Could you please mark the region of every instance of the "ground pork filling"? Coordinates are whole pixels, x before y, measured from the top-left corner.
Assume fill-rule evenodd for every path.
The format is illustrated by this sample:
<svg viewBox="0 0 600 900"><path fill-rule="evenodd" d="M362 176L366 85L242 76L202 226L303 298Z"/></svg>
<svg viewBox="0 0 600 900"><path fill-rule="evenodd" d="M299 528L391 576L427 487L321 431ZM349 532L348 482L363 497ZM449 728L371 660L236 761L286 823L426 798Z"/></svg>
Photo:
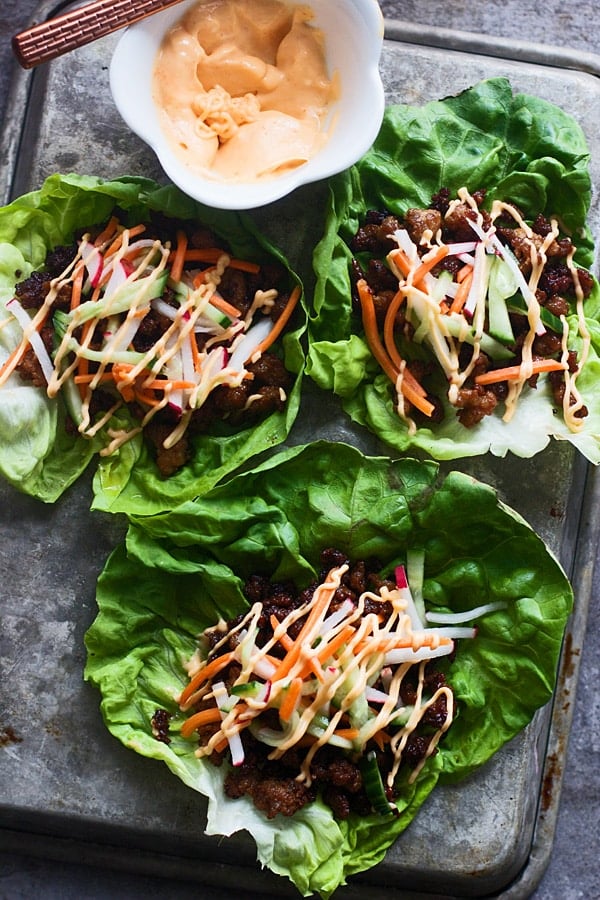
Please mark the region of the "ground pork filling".
<svg viewBox="0 0 600 900"><path fill-rule="evenodd" d="M376 767L386 812L395 812L396 783L417 773L432 753L452 718L453 697L439 665L434 661L402 665L396 706L404 711L424 706L411 728L395 723L365 742L359 749L350 739L345 746L315 745L315 735L307 732L282 750L274 747L274 742L264 743L260 736L280 733L284 707L265 708L251 724L238 732L241 745L235 765L230 744L220 736L221 722L213 721L197 726L190 736L198 740L196 755L208 758L213 765L227 767L223 788L229 798L248 796L269 819L279 814L289 816L319 796L340 820L354 813L365 815L374 812L372 767ZM290 639L305 629L317 588L339 567L345 569L337 587L332 590L326 614L329 622L343 611L363 605L358 625L375 616L383 630L394 618L393 603L385 599L387 592L395 592L395 582L380 578L378 562L357 561L351 564L342 552L330 548L322 553L322 569L319 582L299 591L290 583L274 583L262 576L252 576L245 585L246 596L253 609L261 608L254 620L256 626L255 647L269 647L267 661L274 666L287 656ZM206 666L215 665L216 658L232 656L247 631L248 616L241 616L204 632ZM244 665L233 658L211 677L213 682L184 705L191 716L209 714L214 706L217 681L224 691L235 692ZM368 686L370 691L390 690L391 668L384 666ZM155 738L168 741L164 717L156 713L153 725ZM356 735L350 717L342 715L335 735ZM286 631L286 639L274 640L278 623L289 622L296 610L300 613ZM371 775L366 775L365 762L368 758ZM376 811L382 812L380 799Z"/></svg>

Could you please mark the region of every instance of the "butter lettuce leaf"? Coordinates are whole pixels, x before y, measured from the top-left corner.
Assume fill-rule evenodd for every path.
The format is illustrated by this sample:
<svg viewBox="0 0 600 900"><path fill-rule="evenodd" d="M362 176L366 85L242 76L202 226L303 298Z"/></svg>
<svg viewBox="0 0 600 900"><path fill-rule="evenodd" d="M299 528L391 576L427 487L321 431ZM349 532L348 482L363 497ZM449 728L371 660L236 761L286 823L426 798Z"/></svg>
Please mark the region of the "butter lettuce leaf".
<svg viewBox="0 0 600 900"><path fill-rule="evenodd" d="M572 603L572 591L562 568L525 521L501 502L493 489L457 471L442 477L436 462L366 456L346 444L319 442L288 449L171 512L147 518L132 517L125 543L114 551L97 583L98 616L86 634L87 658L85 677L100 689L102 715L112 734L130 748L146 756L163 760L172 772L208 799L207 833L228 835L244 828L255 838L259 862L290 879L304 896L314 891L326 898L352 874L373 867L412 820L438 781L454 781L477 769L520 730L552 695L564 629ZM232 801L223 797L221 770L194 756L194 743L179 736L182 719L175 699L187 681L184 665L194 651L198 634L221 617L228 619L248 608L242 589L245 579L256 572L304 586L316 576L322 549L339 546L351 559L378 558L386 575L414 547L425 551L424 594L429 605L443 611L468 609L498 599L506 606L480 620L477 639L461 642L447 673L460 710L448 733L413 785L403 782L399 817L355 816L339 823L319 800L291 818L267 819L246 800ZM150 721L157 707L171 712L169 745L153 738Z"/></svg>
<svg viewBox="0 0 600 900"><path fill-rule="evenodd" d="M29 386L14 374L0 390L0 473L18 489L51 504L81 475L93 458L95 466L93 508L115 512L133 512L144 515L168 509L209 489L212 485L254 456L281 443L287 436L298 411L304 354L301 343L303 325L286 334L280 343L286 366L295 379L284 411L274 413L257 425L237 430L225 427L195 438L191 462L168 480L161 477L149 450L141 440L131 440L109 457L97 457L102 438L90 441L65 429L65 408L61 397L50 401L43 389ZM93 176L51 175L40 188L18 198L0 210L0 309L13 297L15 284L43 265L49 249L71 242L76 232L106 221L116 207L126 225L148 221L151 211L170 217L203 223L228 242L236 256L260 262L277 260L288 269L290 286L299 281L279 251L261 234L250 218L233 212L209 209L195 202L171 185L162 186L144 177L125 177L108 181ZM0 366L20 340L20 331L11 326L0 329ZM125 427L130 424L129 413L120 412L107 427Z"/></svg>
<svg viewBox="0 0 600 900"><path fill-rule="evenodd" d="M594 464L600 463L600 345L598 323L600 316L600 288L596 280L584 307L591 339L589 357L577 383L589 413L581 430L573 434L556 412L546 376L540 377L537 389L523 392L512 421L504 423L500 413L485 417L475 428L465 428L456 420L456 410L445 400L443 422L419 426L413 435L395 411L390 383L370 354L360 320L352 308L350 271L352 255L348 245L368 209L387 210L402 217L410 207L425 207L442 187L448 188L452 197L463 186L472 191L486 189L486 202L498 198L517 204L526 217L555 216L574 237L577 264L589 269L593 261L593 241L587 222L591 196L590 154L582 128L567 112L542 99L514 92L507 78L491 78L455 96L416 107L396 104L386 109L382 128L372 148L355 166L331 180L324 236L315 248L313 264L317 279L309 328L308 374L320 387L341 396L344 409L354 422L363 425L397 452L416 447L437 459L449 460L487 453L531 457L544 449L552 438L568 441ZM582 350L576 316L568 316L571 349ZM438 396L445 397L445 383L440 372Z"/></svg>

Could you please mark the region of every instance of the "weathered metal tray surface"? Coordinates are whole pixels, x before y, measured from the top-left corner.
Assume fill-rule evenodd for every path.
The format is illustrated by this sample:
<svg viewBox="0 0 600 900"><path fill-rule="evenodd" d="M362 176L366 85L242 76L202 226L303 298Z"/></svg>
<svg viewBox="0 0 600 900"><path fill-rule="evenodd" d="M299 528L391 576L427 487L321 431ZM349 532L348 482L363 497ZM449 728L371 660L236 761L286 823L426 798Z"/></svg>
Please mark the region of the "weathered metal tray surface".
<svg viewBox="0 0 600 900"><path fill-rule="evenodd" d="M0 839L4 846L57 858L89 862L197 881L209 897L211 887L278 896L298 896L288 883L256 867L254 845L242 834L226 841L204 837L204 800L173 777L162 764L136 756L116 742L101 723L97 691L82 682L84 633L94 616L95 579L106 557L124 532L123 520L89 511L90 487L85 480L51 508L0 485L0 617ZM378 867L355 878L339 895L346 898L528 896L540 878L551 851L579 657L585 627L597 533L591 512L599 496L598 477L567 446L556 444L533 460L479 458L457 466L498 488L501 498L519 510L555 551L574 580L578 600L566 640L555 701L539 713L532 724L481 771L460 785L436 789L419 816ZM17 74L11 96L0 187L7 198L35 188L55 170L103 175L143 174L163 179L152 154L124 128L109 98L108 66L114 35L33 72ZM381 66L390 101L419 103L456 92L487 76L508 75L516 89L546 97L567 109L582 123L593 151L595 184L600 184L600 89L598 60L585 58L585 74L564 51L554 57L552 48L531 48L531 64L524 46L512 53L510 45L479 43L476 37L390 22ZM293 198L256 213L261 225L284 246L310 287L309 263L326 186L304 188ZM366 434L354 434L336 405L307 385L302 415L290 441L296 443L320 437L353 441L369 452L386 451ZM46 2L39 9L36 22L65 9ZM600 238L600 216L596 197L590 223Z"/></svg>

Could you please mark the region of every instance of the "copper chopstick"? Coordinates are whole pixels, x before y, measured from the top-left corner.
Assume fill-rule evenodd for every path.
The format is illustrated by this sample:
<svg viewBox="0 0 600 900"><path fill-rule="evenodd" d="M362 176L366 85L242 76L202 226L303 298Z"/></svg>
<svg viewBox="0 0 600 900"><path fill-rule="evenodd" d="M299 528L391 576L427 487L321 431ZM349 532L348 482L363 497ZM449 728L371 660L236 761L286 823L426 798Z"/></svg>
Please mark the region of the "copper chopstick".
<svg viewBox="0 0 600 900"><path fill-rule="evenodd" d="M131 24L178 3L181 0L94 0L88 4L31 27L13 37L12 47L17 59L23 68L31 68L41 63L46 62Z"/></svg>

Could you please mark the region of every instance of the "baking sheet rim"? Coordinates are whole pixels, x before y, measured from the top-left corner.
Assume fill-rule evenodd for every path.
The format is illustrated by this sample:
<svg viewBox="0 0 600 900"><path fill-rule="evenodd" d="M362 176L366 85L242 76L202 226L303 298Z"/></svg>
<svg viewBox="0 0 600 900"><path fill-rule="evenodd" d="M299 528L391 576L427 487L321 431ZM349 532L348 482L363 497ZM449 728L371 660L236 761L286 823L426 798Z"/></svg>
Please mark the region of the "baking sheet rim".
<svg viewBox="0 0 600 900"><path fill-rule="evenodd" d="M567 630L560 662L557 688L552 702L547 744L540 784L542 788L528 860L517 878L496 896L511 900L528 897L539 882L550 860L557 820L581 655L592 588L593 562L600 532L600 522L594 523L593 510L600 501L600 472L587 465L583 506L581 512L571 579L575 593L576 605ZM397 19L385 19L385 38L390 41L502 59L600 76L600 56L557 47L419 24ZM19 151L25 132L25 122L32 82L37 70L22 70L15 61L6 108L0 155L4 162L0 175L0 204L10 203L18 165ZM127 861L117 860L110 846L90 841L81 842L57 835L32 835L32 847L24 847L24 840L28 833L2 828L0 832L11 850L54 859L74 859L85 848L84 859L89 864L103 864L116 869L140 870L130 849ZM44 0L36 9L30 24L41 22L77 4ZM550 801L543 804L544 786L550 787ZM166 875L176 877L175 872L165 871ZM144 859L142 849L136 857ZM422 896L411 891L411 897Z"/></svg>

